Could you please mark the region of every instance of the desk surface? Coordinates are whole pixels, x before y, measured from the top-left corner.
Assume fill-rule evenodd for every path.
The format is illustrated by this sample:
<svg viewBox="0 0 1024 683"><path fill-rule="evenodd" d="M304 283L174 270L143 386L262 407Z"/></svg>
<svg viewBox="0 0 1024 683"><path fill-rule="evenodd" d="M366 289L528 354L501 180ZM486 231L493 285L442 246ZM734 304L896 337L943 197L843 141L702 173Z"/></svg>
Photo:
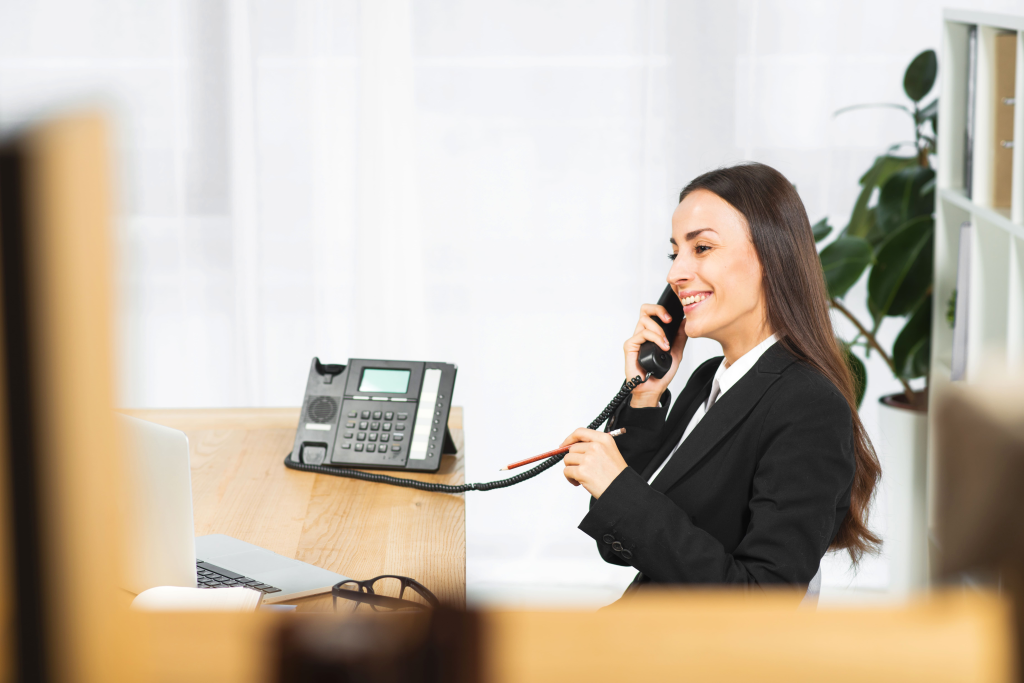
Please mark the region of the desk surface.
<svg viewBox="0 0 1024 683"><path fill-rule="evenodd" d="M189 438L196 536L221 533L356 579L368 579L385 573L415 577L445 602L465 605L465 496L427 492L287 469L282 462L292 447L300 409L189 409L125 411L133 416L184 431ZM457 456L444 456L438 474L385 473L439 483L464 483L462 409L453 406L448 424L458 449ZM301 611L332 609L328 594L295 600Z"/></svg>

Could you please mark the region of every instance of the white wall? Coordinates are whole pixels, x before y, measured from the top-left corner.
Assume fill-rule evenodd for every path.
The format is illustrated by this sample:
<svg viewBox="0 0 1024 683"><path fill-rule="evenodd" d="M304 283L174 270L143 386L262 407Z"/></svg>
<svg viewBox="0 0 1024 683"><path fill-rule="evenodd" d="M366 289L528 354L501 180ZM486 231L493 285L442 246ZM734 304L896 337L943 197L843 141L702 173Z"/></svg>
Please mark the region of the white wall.
<svg viewBox="0 0 1024 683"><path fill-rule="evenodd" d="M414 0L151 0L143 4L110 0L0 0L0 124L10 126L62 101L100 100L116 117L121 164L122 401L129 406L298 405L310 356L336 362L357 356L444 360L460 365L455 402L466 407L467 477L490 480L503 463L544 450L599 412L621 383L621 342L631 332L640 302L654 300L664 284L670 214L679 188L702 170L750 158L774 165L797 184L813 221L827 214L841 227L857 193L857 177L890 142L910 137L909 123L890 110L831 117L835 108L859 102L900 100L902 71L914 53L939 44L941 2L901 0L883 2L624 0ZM566 485L556 470L513 489L468 495L469 589L480 600L610 600L632 573L602 563L577 525L586 510L587 495ZM879 590L887 584L885 557L867 562L854 580L840 558L827 564L826 584ZM863 418L878 444L876 398L899 387L874 360ZM686 354L689 369L714 352L714 345L696 339ZM993 11L1018 11L1018 2L989 0L972 3ZM884 530L884 497L875 519Z"/></svg>

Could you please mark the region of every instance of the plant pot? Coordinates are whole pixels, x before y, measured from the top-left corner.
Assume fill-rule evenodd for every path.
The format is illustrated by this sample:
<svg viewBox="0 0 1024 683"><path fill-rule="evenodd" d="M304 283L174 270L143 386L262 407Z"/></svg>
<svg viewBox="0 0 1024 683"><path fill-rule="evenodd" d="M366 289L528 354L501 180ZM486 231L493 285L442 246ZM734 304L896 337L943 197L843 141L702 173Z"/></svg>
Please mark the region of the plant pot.
<svg viewBox="0 0 1024 683"><path fill-rule="evenodd" d="M889 560L889 591L898 596L905 596L914 591L926 588L928 579L927 553L926 480L927 411L911 409L903 393L881 397L879 419L883 443L876 445L881 462L883 487L886 497L886 528L883 551Z"/></svg>

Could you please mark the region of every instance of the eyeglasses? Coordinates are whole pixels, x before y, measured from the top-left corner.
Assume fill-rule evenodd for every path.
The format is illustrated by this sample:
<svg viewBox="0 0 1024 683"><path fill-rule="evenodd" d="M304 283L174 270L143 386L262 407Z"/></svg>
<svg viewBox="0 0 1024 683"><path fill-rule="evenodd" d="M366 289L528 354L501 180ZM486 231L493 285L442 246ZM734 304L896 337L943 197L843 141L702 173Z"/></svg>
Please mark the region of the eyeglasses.
<svg viewBox="0 0 1024 683"><path fill-rule="evenodd" d="M332 598L334 610L338 612L338 598L349 601L352 606L351 611L356 611L361 604L368 604L373 611L382 612L392 612L406 610L425 610L439 606L439 601L433 593L420 583L412 578L394 575L383 575L368 580L360 581L349 579L332 586ZM406 597L407 589L410 595Z"/></svg>

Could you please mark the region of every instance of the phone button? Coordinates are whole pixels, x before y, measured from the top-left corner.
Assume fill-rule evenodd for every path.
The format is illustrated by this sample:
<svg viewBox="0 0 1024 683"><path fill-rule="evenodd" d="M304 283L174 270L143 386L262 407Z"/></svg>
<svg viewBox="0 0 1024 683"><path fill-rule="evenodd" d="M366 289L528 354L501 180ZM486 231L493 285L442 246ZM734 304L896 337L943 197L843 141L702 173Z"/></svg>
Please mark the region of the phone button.
<svg viewBox="0 0 1024 683"><path fill-rule="evenodd" d="M361 418L365 420L370 418L370 411L364 409L361 413Z"/></svg>
<svg viewBox="0 0 1024 683"><path fill-rule="evenodd" d="M393 453L394 452L399 452L401 449L401 447L397 445L392 445L391 449Z"/></svg>
<svg viewBox="0 0 1024 683"><path fill-rule="evenodd" d="M358 413L358 411L351 411L348 413L348 417L353 418L357 417Z"/></svg>
<svg viewBox="0 0 1024 683"><path fill-rule="evenodd" d="M405 435L397 433L392 435L393 440L397 442L399 442L403 440Z"/></svg>
<svg viewBox="0 0 1024 683"><path fill-rule="evenodd" d="M356 428L356 423L354 422L347 422L346 427L348 429L352 429Z"/></svg>
<svg viewBox="0 0 1024 683"><path fill-rule="evenodd" d="M380 411L374 411L372 416L374 420L380 420L382 416L382 412Z"/></svg>
<svg viewBox="0 0 1024 683"><path fill-rule="evenodd" d="M371 430L378 431L380 428L380 423L378 422L375 422L371 423L370 428Z"/></svg>
<svg viewBox="0 0 1024 683"><path fill-rule="evenodd" d="M356 443L354 447L354 450L358 452L362 452L364 449L364 444L360 443Z"/></svg>
<svg viewBox="0 0 1024 683"><path fill-rule="evenodd" d="M366 445L366 451L371 453L376 451L376 444L370 443Z"/></svg>
<svg viewBox="0 0 1024 683"><path fill-rule="evenodd" d="M350 449L352 448L352 444L348 443L343 443L341 446L342 449Z"/></svg>
<svg viewBox="0 0 1024 683"><path fill-rule="evenodd" d="M388 420L392 420L394 416L394 413L390 411L384 413L384 419Z"/></svg>
<svg viewBox="0 0 1024 683"><path fill-rule="evenodd" d="M385 423L381 425L381 429L384 431L389 431L393 428L391 423Z"/></svg>
<svg viewBox="0 0 1024 683"><path fill-rule="evenodd" d="M380 433L380 441L385 442L389 441L390 435L386 433L382 433L381 435Z"/></svg>
<svg viewBox="0 0 1024 683"><path fill-rule="evenodd" d="M406 420L408 417L408 413L400 412L398 413L397 414L397 419L400 420Z"/></svg>
<svg viewBox="0 0 1024 683"><path fill-rule="evenodd" d="M352 439L353 437L353 432L347 432L344 434L344 438L348 439Z"/></svg>
<svg viewBox="0 0 1024 683"><path fill-rule="evenodd" d="M404 431L406 426L407 425L403 424L400 423L395 425L395 429L398 431Z"/></svg>
<svg viewBox="0 0 1024 683"><path fill-rule="evenodd" d="M366 433L361 432L356 435L357 440L360 441L365 441L366 439Z"/></svg>

